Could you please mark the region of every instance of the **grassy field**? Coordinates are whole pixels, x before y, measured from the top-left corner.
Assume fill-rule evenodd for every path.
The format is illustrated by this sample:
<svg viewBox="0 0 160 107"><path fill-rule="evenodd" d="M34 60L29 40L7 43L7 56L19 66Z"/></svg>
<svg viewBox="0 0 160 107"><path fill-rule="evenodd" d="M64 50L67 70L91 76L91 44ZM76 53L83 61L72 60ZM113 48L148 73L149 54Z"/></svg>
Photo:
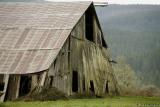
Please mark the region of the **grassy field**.
<svg viewBox="0 0 160 107"><path fill-rule="evenodd" d="M75 99L65 100L52 101L36 102L10 102L0 103L0 107L160 107L160 97L112 97L112 98L88 99Z"/></svg>

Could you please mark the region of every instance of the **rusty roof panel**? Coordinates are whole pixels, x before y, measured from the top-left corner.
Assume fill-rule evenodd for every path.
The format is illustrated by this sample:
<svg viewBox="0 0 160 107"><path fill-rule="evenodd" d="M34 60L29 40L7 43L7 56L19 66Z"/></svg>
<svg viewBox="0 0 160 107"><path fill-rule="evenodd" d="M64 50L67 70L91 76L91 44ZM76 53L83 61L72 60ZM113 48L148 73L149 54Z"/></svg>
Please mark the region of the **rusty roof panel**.
<svg viewBox="0 0 160 107"><path fill-rule="evenodd" d="M0 3L0 74L21 74L34 73L42 71L48 69L58 54L60 50L65 42L71 31L85 11L89 6L92 2L82 2L66 3L55 2L51 3Z"/></svg>

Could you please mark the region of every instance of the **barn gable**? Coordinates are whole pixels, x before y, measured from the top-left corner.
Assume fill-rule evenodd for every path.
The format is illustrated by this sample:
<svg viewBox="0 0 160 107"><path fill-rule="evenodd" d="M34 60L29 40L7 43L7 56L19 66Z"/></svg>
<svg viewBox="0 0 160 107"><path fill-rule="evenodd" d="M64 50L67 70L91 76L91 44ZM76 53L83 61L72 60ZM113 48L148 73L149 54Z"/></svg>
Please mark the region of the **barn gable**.
<svg viewBox="0 0 160 107"><path fill-rule="evenodd" d="M0 74L24 74L40 72L49 68L51 64L58 54L64 43L68 37L74 27L80 18L91 4L91 2L80 2L64 3L60 2L56 3L52 3L0 3Z"/></svg>

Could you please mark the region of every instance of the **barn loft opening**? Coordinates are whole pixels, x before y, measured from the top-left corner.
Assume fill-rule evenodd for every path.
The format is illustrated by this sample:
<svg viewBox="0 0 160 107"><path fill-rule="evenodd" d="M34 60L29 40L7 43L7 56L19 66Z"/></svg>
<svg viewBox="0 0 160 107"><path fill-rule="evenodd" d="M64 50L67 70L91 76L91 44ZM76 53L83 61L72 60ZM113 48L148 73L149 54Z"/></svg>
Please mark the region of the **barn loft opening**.
<svg viewBox="0 0 160 107"><path fill-rule="evenodd" d="M19 96L24 96L28 94L30 92L31 88L31 76L21 76L20 85Z"/></svg>
<svg viewBox="0 0 160 107"><path fill-rule="evenodd" d="M106 94L110 93L109 92L108 81L107 81L105 89Z"/></svg>
<svg viewBox="0 0 160 107"><path fill-rule="evenodd" d="M78 92L78 72L77 71L73 71L72 80L72 91L74 92Z"/></svg>
<svg viewBox="0 0 160 107"><path fill-rule="evenodd" d="M93 81L90 81L90 91L94 93L95 93L94 85Z"/></svg>
<svg viewBox="0 0 160 107"><path fill-rule="evenodd" d="M93 34L93 13L92 8L90 8L86 11L85 16L85 33L86 39L93 42L94 41Z"/></svg>

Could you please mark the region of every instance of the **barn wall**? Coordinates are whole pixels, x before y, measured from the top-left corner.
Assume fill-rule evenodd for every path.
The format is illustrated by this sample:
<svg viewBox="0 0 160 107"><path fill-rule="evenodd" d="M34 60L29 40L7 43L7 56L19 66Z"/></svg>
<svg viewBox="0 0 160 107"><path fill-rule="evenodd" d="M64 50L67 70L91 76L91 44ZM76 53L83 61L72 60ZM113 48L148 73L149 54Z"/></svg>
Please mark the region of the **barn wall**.
<svg viewBox="0 0 160 107"><path fill-rule="evenodd" d="M93 18L94 23L93 27L94 31L93 30L94 41L90 41L85 38L85 16L83 16L71 34L71 67L72 71L77 71L78 73L78 88L79 88L78 92L83 93L91 93L90 87L91 89L90 82L93 81L95 94L100 95L104 95L104 94L106 91L106 83L108 83L109 91L110 92L114 92L116 87L115 85L115 81L114 76L112 72L112 68L110 63L109 62L109 56L107 53L107 49L102 47L101 32L100 28L99 28L95 18Z"/></svg>
<svg viewBox="0 0 160 107"><path fill-rule="evenodd" d="M69 37L66 41L58 55L49 69L46 80L45 81L45 85L53 87L55 87L59 90L67 94L68 95L72 95L76 92L73 92L73 88L76 84L75 82L73 86L73 80L72 82L74 75L73 71L78 73L78 79L77 83L78 87L78 91L75 93L87 93L89 94L94 93L97 95L102 95L111 93L115 93L116 87L116 82L113 74L111 65L109 62L109 56L107 52L107 49L102 46L102 32L98 25L96 17L93 14L93 32L94 40L92 41L86 39L85 26L86 22L85 21L85 15L83 15L77 24L72 31ZM94 92L91 92L91 87L92 87L90 82L93 82L94 86ZM107 89L108 93L106 93L106 84L108 84L109 89Z"/></svg>
<svg viewBox="0 0 160 107"><path fill-rule="evenodd" d="M59 53L57 57L54 61L54 62L50 68L48 74L47 80L47 84L53 87L55 87L59 90L67 94L68 95L72 94L71 93L71 82L70 78L71 80L70 76L71 78L70 69L70 48L69 43L70 45L69 41L70 39L69 37L66 41L66 42Z"/></svg>

